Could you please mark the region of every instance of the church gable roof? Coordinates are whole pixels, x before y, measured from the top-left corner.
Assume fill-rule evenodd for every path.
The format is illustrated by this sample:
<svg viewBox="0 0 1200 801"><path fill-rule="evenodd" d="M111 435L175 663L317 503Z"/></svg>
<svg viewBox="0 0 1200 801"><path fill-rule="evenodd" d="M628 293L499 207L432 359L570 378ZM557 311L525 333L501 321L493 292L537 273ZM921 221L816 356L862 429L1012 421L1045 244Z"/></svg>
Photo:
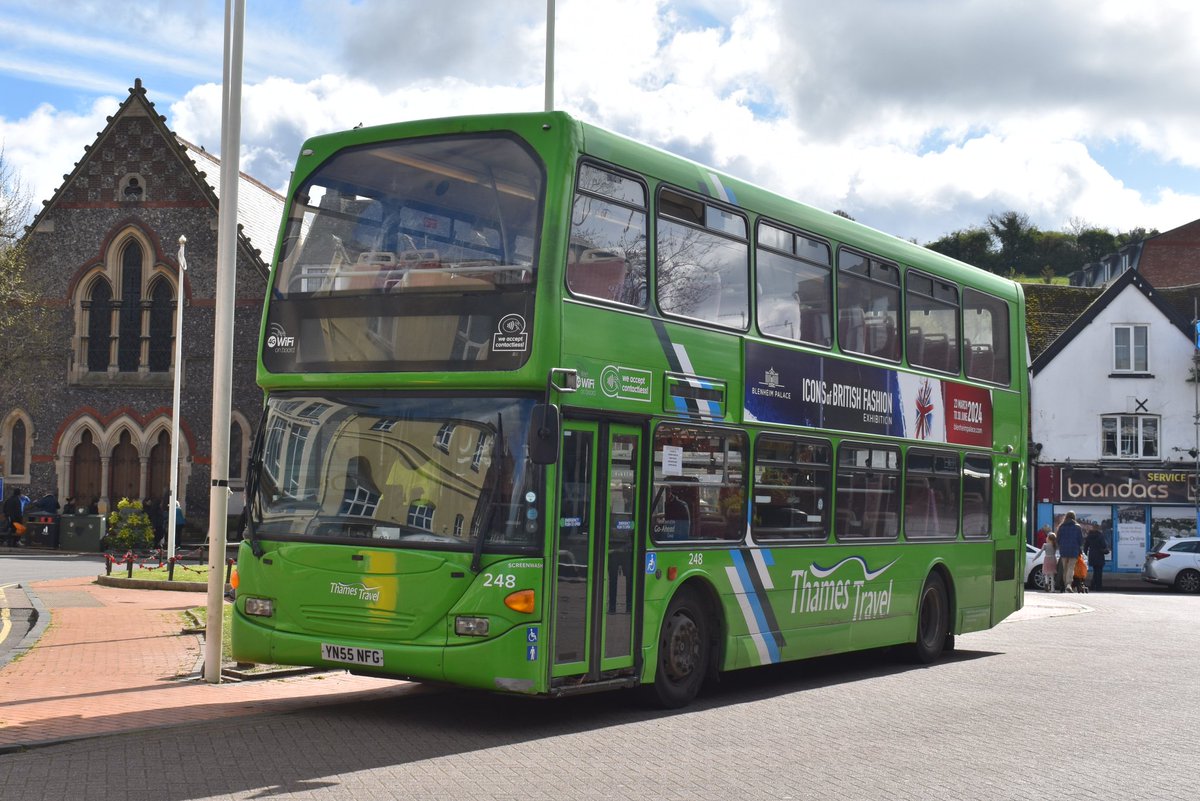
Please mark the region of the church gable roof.
<svg viewBox="0 0 1200 801"><path fill-rule="evenodd" d="M175 135L147 97L141 79L137 79L128 96L91 145L85 146L85 154L35 217L28 230L33 232L54 209L91 208L118 208L137 200L146 208L165 205L176 207L209 207L215 215L219 205L220 161ZM267 278L284 198L243 173L239 180L239 247L263 278ZM136 178L145 163L155 163L154 185L138 184ZM135 186L142 186L144 194L128 194L130 175Z"/></svg>

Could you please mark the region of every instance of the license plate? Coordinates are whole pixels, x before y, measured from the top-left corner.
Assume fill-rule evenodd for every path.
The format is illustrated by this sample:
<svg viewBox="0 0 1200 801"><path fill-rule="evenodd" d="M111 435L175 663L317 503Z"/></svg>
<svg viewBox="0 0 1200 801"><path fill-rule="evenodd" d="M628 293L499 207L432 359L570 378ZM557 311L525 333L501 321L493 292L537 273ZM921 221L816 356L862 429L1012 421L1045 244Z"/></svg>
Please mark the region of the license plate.
<svg viewBox="0 0 1200 801"><path fill-rule="evenodd" d="M384 655L382 650L376 649L357 648L325 643L321 643L322 659L329 661L333 661L351 664L382 667L384 663Z"/></svg>

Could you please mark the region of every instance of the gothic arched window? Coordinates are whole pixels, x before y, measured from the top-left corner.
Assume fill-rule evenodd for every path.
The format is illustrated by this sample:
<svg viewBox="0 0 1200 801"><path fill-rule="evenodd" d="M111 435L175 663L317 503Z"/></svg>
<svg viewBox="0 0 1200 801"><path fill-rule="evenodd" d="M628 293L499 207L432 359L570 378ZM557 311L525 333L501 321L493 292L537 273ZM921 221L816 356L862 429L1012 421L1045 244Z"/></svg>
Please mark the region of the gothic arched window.
<svg viewBox="0 0 1200 801"><path fill-rule="evenodd" d="M174 307L171 288L166 280L160 279L153 284L150 294L149 333L149 371L154 372L169 372L174 345L173 322Z"/></svg>
<svg viewBox="0 0 1200 801"><path fill-rule="evenodd" d="M143 253L141 245L135 241L130 241L123 250L121 261L121 287L118 346L118 371L123 372L137 372L141 358L142 322L141 300L142 296L142 271Z"/></svg>
<svg viewBox="0 0 1200 801"><path fill-rule="evenodd" d="M112 324L111 308L112 304L112 291L108 281L103 278L97 278L92 285L87 302L87 368L89 372L104 372L108 369L110 357L110 343Z"/></svg>

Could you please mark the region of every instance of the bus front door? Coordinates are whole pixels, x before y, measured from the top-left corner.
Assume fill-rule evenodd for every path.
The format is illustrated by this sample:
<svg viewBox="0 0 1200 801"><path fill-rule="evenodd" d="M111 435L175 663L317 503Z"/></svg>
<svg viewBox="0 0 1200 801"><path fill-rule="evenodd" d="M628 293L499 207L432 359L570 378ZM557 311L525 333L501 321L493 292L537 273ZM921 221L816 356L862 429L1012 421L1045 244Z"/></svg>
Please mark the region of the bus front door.
<svg viewBox="0 0 1200 801"><path fill-rule="evenodd" d="M642 433L638 427L611 423L565 421L559 473L553 644L554 661L551 677L559 684L564 679L582 683L612 679L632 674L634 663L636 533L639 529L639 472L641 468Z"/></svg>

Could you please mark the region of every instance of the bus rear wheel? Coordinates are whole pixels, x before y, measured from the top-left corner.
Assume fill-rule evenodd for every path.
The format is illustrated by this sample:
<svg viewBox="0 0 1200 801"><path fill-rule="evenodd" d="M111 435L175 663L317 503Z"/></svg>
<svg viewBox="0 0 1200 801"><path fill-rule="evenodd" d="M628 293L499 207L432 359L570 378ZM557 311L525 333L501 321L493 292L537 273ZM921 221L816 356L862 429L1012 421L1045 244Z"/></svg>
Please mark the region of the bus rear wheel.
<svg viewBox="0 0 1200 801"><path fill-rule="evenodd" d="M653 688L653 698L662 708L679 708L687 705L696 697L705 679L711 655L711 642L703 603L694 591L684 590L676 594L669 605L660 630L655 677Z"/></svg>
<svg viewBox="0 0 1200 801"><path fill-rule="evenodd" d="M949 602L945 582L939 574L931 573L925 583L919 599L917 613L917 628L915 640L909 645L908 652L913 661L924 664L932 663L940 657L949 644L952 649L952 636L949 632Z"/></svg>

